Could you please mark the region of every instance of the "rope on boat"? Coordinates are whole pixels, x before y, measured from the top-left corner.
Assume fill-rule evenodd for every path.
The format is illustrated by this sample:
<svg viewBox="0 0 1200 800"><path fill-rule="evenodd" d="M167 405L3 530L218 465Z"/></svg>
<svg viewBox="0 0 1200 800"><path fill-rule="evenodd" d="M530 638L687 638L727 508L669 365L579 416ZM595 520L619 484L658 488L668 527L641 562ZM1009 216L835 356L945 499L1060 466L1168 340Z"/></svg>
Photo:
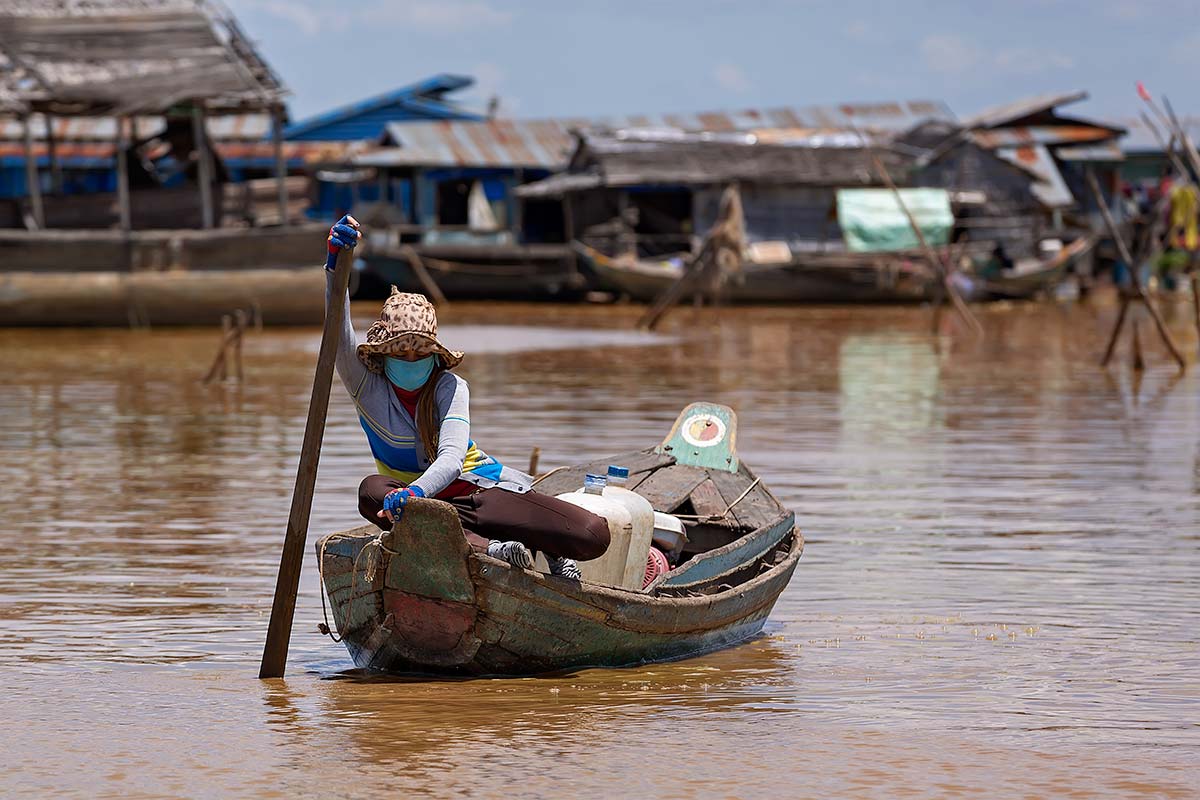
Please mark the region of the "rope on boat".
<svg viewBox="0 0 1200 800"><path fill-rule="evenodd" d="M547 478L559 472L569 469L571 468L568 466L560 466L549 470L549 471L538 476L532 481L532 487L537 485Z"/></svg>
<svg viewBox="0 0 1200 800"><path fill-rule="evenodd" d="M351 576L351 595L346 614L347 623L352 618L354 606L359 596L357 588L360 560L365 552L370 551L364 577L368 585L374 582L380 551L392 555L400 555L399 551L394 550L383 544L383 535L389 531L381 531L365 544L356 555ZM318 629L321 634L329 636L334 642L340 642L345 638L334 633L329 623L326 599L326 591L323 572L326 546L332 541L358 537L347 534L334 534L321 541L318 564L323 622L318 624Z"/></svg>
<svg viewBox="0 0 1200 800"><path fill-rule="evenodd" d="M678 519L702 522L717 522L725 520L731 509L748 496L748 495L760 482L762 478L756 477L748 487L733 501L727 505L723 512L717 515L692 515L674 514Z"/></svg>

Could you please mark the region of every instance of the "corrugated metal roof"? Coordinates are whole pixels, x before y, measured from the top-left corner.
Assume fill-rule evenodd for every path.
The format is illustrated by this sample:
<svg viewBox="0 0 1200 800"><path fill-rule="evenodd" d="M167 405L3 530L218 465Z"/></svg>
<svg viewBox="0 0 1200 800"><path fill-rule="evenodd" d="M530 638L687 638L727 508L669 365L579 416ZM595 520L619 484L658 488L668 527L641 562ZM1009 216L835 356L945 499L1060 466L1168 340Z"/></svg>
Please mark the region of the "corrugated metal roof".
<svg viewBox="0 0 1200 800"><path fill-rule="evenodd" d="M537 167L556 170L565 167L574 148L573 130L670 129L689 131L734 132L786 128L802 134L848 128L853 124L870 131L899 132L924 119L955 119L944 103L933 101L910 101L906 102L848 104L833 106L651 115L646 114L615 117L530 120L450 121L398 123L389 124L384 140L396 146L382 147L356 158L356 163L377 166Z"/></svg>
<svg viewBox="0 0 1200 800"><path fill-rule="evenodd" d="M1053 126L1026 126L972 131L971 138L984 149L993 149L999 147L1017 147L1034 144L1053 146L1060 145L1073 145L1098 142L1115 139L1119 135L1103 127L1084 125L1057 125Z"/></svg>
<svg viewBox="0 0 1200 800"><path fill-rule="evenodd" d="M1068 207L1074 204L1074 198L1066 184L1052 156L1046 146L1041 144L1033 144L1019 147L1004 147L995 149L994 153L999 157L1025 170L1037 178L1032 187L1033 192L1040 202L1050 208Z"/></svg>
<svg viewBox="0 0 1200 800"><path fill-rule="evenodd" d="M283 147L284 158L293 164L298 161L310 164L344 161L352 154L354 143L334 142L284 142ZM60 163L69 166L110 166L114 158L114 147L112 142L95 141L91 142L69 142L56 144L55 154ZM250 142L227 141L215 143L217 152L223 159L252 160L267 163L274 162L274 143L264 141ZM0 159L24 159L23 143L0 140ZM48 150L44 142L36 142L33 148L34 157L44 168L48 163Z"/></svg>
<svg viewBox="0 0 1200 800"><path fill-rule="evenodd" d="M594 186L710 185L741 181L759 185L870 186L882 184L882 178L874 169L872 150L868 150L863 139L854 133L826 134L762 142L752 133L723 132L690 133L672 129L638 130L584 135L582 145L571 165L573 172L562 173L518 189L519 196L553 196ZM913 156L881 148L876 155L900 181L913 164Z"/></svg>
<svg viewBox="0 0 1200 800"><path fill-rule="evenodd" d="M206 127L210 137L216 141L259 141L269 137L272 125L270 116L266 114L244 114L209 117L206 121ZM116 133L116 120L110 117L64 117L54 116L53 121L55 142L112 142ZM23 141L23 127L19 120L5 117L0 119L0 140ZM161 132L165 126L164 118L159 116L136 117L138 134L143 137ZM31 117L31 132L36 142L44 138L45 124L40 114Z"/></svg>
<svg viewBox="0 0 1200 800"><path fill-rule="evenodd" d="M997 127L1009 122L1086 99L1089 94L1085 91L1043 94L1018 100L1014 102L989 108L964 120L962 124L967 128L986 128Z"/></svg>

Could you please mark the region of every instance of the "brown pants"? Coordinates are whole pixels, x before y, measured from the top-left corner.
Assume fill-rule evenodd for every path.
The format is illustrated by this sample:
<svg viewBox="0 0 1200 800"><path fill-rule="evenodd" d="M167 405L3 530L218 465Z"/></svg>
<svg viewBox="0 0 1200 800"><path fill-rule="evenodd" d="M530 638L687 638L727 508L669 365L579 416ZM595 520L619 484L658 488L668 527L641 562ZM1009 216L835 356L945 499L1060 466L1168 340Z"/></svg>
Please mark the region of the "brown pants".
<svg viewBox="0 0 1200 800"><path fill-rule="evenodd" d="M605 553L610 539L607 522L601 517L587 510L547 495L531 492L522 494L492 487L446 501L456 508L468 541L476 551L485 551L489 539L520 541L531 549L555 556L583 560L596 559ZM359 488L359 512L364 518L385 530L390 530L392 524L376 515L382 509L384 496L393 489L404 488L406 484L388 476L376 474L363 479Z"/></svg>

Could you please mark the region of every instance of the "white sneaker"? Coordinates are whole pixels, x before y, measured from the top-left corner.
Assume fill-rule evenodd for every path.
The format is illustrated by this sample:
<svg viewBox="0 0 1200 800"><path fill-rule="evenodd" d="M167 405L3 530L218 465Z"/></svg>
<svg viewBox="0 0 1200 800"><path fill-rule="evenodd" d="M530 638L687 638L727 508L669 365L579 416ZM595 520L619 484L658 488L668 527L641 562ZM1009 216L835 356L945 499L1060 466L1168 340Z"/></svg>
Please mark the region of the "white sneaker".
<svg viewBox="0 0 1200 800"><path fill-rule="evenodd" d="M550 574L576 580L580 580L582 576L580 570L576 561L572 559L547 556L547 561L550 570Z"/></svg>
<svg viewBox="0 0 1200 800"><path fill-rule="evenodd" d="M507 562L515 567L527 570L533 568L534 560L529 549L522 543L515 541L502 542L497 540L491 540L486 548L487 555Z"/></svg>

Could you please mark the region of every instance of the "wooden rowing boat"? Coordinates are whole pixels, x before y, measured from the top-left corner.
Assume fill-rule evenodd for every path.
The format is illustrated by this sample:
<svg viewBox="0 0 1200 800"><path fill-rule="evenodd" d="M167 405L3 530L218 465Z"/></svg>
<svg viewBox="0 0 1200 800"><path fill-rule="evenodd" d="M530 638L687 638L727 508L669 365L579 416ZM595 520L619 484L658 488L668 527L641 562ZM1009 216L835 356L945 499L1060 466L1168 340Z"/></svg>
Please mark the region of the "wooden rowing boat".
<svg viewBox="0 0 1200 800"><path fill-rule="evenodd" d="M733 303L889 303L922 302L934 296L936 276L921 253L831 253L797 253L781 260L747 261L739 272L722 287L722 300ZM609 256L578 241L573 246L600 286L640 302L651 302L682 276L687 256L652 259L635 258L629 255Z"/></svg>
<svg viewBox="0 0 1200 800"><path fill-rule="evenodd" d="M1086 236L1075 240L1050 257L1039 261L1031 260L1028 265L1019 264L1015 268L984 279L969 277L963 293L968 300L977 301L1030 299L1041 294L1053 291L1065 280L1069 272L1090 255L1097 242L1097 236Z"/></svg>
<svg viewBox="0 0 1200 800"><path fill-rule="evenodd" d="M317 547L323 582L338 633L358 667L386 672L479 675L535 674L589 666L619 666L679 658L731 645L758 634L796 567L804 544L793 517L736 456L736 416L725 406L697 402L684 410L667 439L660 446L550 473L538 484L538 491L551 494L578 489L585 473L621 463L631 470L629 485L660 509L684 518L689 541L681 564L638 592L522 570L469 549L454 508L434 500L413 499L393 531L382 533L371 524L325 537Z"/></svg>

